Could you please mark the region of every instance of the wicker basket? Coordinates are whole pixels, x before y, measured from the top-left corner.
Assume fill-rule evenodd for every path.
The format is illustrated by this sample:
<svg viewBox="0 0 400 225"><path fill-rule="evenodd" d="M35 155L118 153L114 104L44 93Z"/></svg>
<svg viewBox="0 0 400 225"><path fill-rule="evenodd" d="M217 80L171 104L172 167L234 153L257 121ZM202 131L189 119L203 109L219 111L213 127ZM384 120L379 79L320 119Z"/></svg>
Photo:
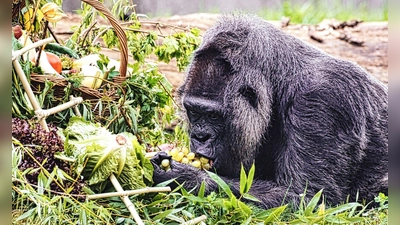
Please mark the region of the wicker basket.
<svg viewBox="0 0 400 225"><path fill-rule="evenodd" d="M115 89L126 79L128 56L127 38L124 30L120 25L118 21L112 14L108 8L102 3L96 0L80 0L90 5L103 14L108 20L113 27L119 40L120 46L120 63L119 74L114 77L114 82ZM34 92L40 92L44 87L46 81L51 81L54 85L54 96L58 99L62 99L65 95L64 88L71 84L64 78L56 77L51 75L31 74L30 76L31 86ZM85 100L93 100L100 99L106 97L109 99L115 99L119 96L116 96L116 90L111 90L101 89L98 90L83 86L78 87L80 88L73 88L74 91L81 93L77 95L79 95Z"/></svg>

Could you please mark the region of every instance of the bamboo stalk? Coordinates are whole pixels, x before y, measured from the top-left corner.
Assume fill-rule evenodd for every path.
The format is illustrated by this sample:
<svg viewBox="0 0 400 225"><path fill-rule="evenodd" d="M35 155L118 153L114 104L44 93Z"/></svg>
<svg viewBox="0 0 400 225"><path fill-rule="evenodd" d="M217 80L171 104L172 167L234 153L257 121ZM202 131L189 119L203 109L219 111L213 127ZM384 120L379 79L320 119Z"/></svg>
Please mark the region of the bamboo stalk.
<svg viewBox="0 0 400 225"><path fill-rule="evenodd" d="M74 98L68 102L62 104L49 109L43 110L44 109L35 110L35 113L40 119L59 112L63 110L67 109L80 103L84 100L83 99L82 97L76 97L78 98Z"/></svg>
<svg viewBox="0 0 400 225"><path fill-rule="evenodd" d="M54 41L54 38L51 37L41 40L38 41L21 49L16 51L12 51L12 61L15 61L18 57L22 55L26 52L34 48L44 45L53 41Z"/></svg>
<svg viewBox="0 0 400 225"><path fill-rule="evenodd" d="M143 221L142 221L137 212L133 204L130 200L128 196L124 195L126 196L121 196L121 198L124 203L130 212L133 217L135 221L138 225L144 225ZM125 192L115 176L113 175L115 174L111 174L110 179L114 187L117 191L118 192Z"/></svg>
<svg viewBox="0 0 400 225"><path fill-rule="evenodd" d="M42 110L33 92L27 79L19 62L19 60L13 60L12 63L16 72L22 83L24 89L27 94L28 97L30 102L32 105L36 113L36 111L38 111ZM41 118L39 121L45 131L49 132L49 129L46 122L44 118ZM21 56L25 51L20 54Z"/></svg>
<svg viewBox="0 0 400 225"><path fill-rule="evenodd" d="M158 152L146 152L145 155L146 158L151 158L155 156Z"/></svg>
<svg viewBox="0 0 400 225"><path fill-rule="evenodd" d="M199 217L193 219L180 224L181 225L193 225L198 223L207 219L207 216L205 215L203 215Z"/></svg>
<svg viewBox="0 0 400 225"><path fill-rule="evenodd" d="M120 192L107 193L88 195L87 198L88 200L102 198L113 197L120 196L118 197L131 195L138 194L149 193L154 192L158 192L171 191L171 188L169 187L146 187L148 188L143 188L141 189L124 191Z"/></svg>
<svg viewBox="0 0 400 225"><path fill-rule="evenodd" d="M82 116L76 104L74 107L74 111L77 116L82 117ZM77 98L72 95L71 94L69 99L71 100L71 101Z"/></svg>

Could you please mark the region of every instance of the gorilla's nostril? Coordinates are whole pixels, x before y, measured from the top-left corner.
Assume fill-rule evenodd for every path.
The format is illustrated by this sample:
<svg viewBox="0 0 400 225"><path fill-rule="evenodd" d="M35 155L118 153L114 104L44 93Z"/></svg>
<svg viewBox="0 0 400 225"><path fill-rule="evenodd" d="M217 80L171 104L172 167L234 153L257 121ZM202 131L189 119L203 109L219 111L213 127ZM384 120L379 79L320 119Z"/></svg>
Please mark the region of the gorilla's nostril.
<svg viewBox="0 0 400 225"><path fill-rule="evenodd" d="M193 137L195 139L201 142L204 142L208 140L209 138L210 140L211 135L207 133L196 133L198 134L194 134Z"/></svg>

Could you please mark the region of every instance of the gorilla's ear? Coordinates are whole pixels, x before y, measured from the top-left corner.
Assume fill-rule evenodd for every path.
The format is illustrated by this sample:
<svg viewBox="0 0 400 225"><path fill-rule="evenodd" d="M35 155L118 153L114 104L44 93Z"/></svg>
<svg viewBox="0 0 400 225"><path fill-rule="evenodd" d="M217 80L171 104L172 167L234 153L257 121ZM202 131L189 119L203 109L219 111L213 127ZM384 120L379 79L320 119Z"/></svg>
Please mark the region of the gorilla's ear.
<svg viewBox="0 0 400 225"><path fill-rule="evenodd" d="M239 91L240 95L244 97L249 103L253 108L257 109L258 105L258 97L256 92L253 88L248 85L242 85L239 89Z"/></svg>

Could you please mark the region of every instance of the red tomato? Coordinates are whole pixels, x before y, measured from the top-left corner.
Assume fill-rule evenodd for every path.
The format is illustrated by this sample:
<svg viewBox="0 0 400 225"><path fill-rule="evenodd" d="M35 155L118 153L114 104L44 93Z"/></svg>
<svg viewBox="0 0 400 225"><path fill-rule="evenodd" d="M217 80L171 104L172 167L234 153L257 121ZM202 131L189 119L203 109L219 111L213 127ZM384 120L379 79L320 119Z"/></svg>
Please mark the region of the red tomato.
<svg viewBox="0 0 400 225"><path fill-rule="evenodd" d="M50 52L46 52L46 55L49 62L52 67L59 73L61 73L62 69L61 59L56 55Z"/></svg>

